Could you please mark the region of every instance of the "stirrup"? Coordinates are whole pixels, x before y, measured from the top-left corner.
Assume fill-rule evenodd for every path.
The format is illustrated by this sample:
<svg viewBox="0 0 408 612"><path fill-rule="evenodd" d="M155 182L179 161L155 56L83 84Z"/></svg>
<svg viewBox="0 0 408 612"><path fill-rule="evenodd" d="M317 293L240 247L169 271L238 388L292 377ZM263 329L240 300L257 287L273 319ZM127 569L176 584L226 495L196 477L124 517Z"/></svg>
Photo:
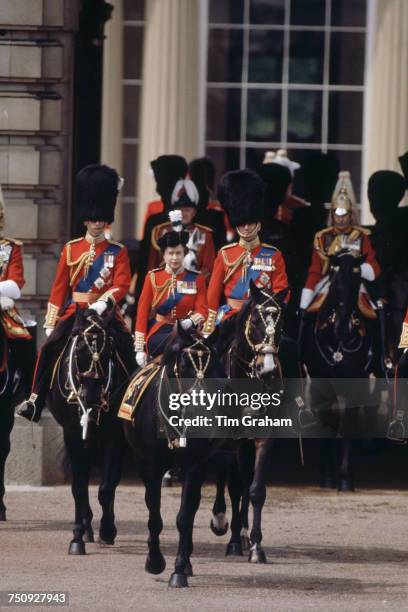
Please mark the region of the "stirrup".
<svg viewBox="0 0 408 612"><path fill-rule="evenodd" d="M32 422L38 423L41 417L41 409L37 406L36 401L39 395L32 393L29 399L24 401L17 409L17 414L23 417Z"/></svg>
<svg viewBox="0 0 408 612"><path fill-rule="evenodd" d="M395 442L403 444L407 443L407 435L406 428L404 420L405 416L405 412L402 410L397 410L396 414L396 418L392 420L389 424L387 434L387 438Z"/></svg>

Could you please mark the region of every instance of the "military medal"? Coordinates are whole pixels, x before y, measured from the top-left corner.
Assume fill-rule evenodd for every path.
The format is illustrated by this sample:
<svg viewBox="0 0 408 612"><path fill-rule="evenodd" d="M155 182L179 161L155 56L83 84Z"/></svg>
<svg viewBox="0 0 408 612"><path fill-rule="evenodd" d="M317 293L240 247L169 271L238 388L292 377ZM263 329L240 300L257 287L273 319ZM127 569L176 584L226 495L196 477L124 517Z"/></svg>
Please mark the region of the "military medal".
<svg viewBox="0 0 408 612"><path fill-rule="evenodd" d="M197 289L196 282L194 281L177 281L177 292L183 294L188 294L192 295L197 293Z"/></svg>

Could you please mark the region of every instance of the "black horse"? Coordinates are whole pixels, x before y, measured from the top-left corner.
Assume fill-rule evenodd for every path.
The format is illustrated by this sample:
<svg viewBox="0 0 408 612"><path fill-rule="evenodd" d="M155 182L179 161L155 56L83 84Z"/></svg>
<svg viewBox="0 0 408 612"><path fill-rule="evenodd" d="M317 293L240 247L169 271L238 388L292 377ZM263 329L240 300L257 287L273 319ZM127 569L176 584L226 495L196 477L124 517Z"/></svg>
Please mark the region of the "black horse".
<svg viewBox="0 0 408 612"><path fill-rule="evenodd" d="M287 347L279 349L283 323L283 302L287 291L276 294L264 289L258 289L251 280L250 289L250 300L235 317L223 324L220 335L219 352L227 355L227 370L231 379L256 379L265 391L285 388L282 372L281 362L282 352L287 352ZM249 561L253 563L266 563L266 556L261 544L262 540L261 520L263 507L266 499L266 481L274 438L271 436L262 438L244 439L239 442L236 456L226 460L227 466L227 476L224 469L217 470L217 495L213 509L212 530L217 535L222 535L227 532L228 525L225 518L224 484L227 482L232 507L231 536L226 551L226 555L243 555L243 548L249 548ZM253 508L253 520L249 538L247 534L249 502ZM286 397L285 404L290 401L292 395L287 388L285 392ZM297 375L296 367L287 374L293 377Z"/></svg>
<svg viewBox="0 0 408 612"><path fill-rule="evenodd" d="M320 450L321 464L321 487L326 488L337 488L342 491L354 491L354 482L352 464L352 439L358 437L358 413L363 398L367 396L361 380L355 385L350 385L347 379L367 379L374 367L375 349L373 321L363 317L358 305L361 282L361 265L365 259L364 255L357 257L348 252L341 252L330 257L329 287L327 295L319 311L313 324L305 325L301 345L302 359L311 378L310 388L312 408L324 429ZM345 407L343 411L333 408L340 395L345 399Z"/></svg>
<svg viewBox="0 0 408 612"><path fill-rule="evenodd" d="M162 477L167 469L177 466L181 468L182 476L182 488L181 503L177 519L177 526L179 533L179 543L174 572L170 577L169 587L188 587L187 576L192 576L192 568L190 558L193 551L193 540L192 536L194 519L200 503L201 489L205 476L207 459L224 441L210 437L204 438L188 438L185 448L178 432L168 431L169 441L158 435L159 414L166 415L169 395L165 392L166 385L181 384L186 380L199 384L208 378L222 378L225 374L220 368L213 346L216 334L204 339L193 332L185 332L178 324L177 331L170 340L161 360L161 370L142 398L137 408L132 422L124 421L125 435L134 452L138 470L146 488L145 499L149 514L148 527L149 531L148 552L145 568L148 573L158 574L164 571L166 563L161 551L159 538L163 525L160 511Z"/></svg>
<svg viewBox="0 0 408 612"><path fill-rule="evenodd" d="M72 472L72 491L75 503L75 523L73 531L74 536L69 546L69 554L85 554L85 542L94 542L92 523L93 514L89 502L89 483L92 461L98 450L102 456L102 470L98 498L102 511L99 535L99 542L113 546L117 531L115 526L114 507L115 492L121 476L122 454L124 441L122 427L117 415L117 407L113 399L113 393L127 380L129 375L115 348L116 341L115 328L117 324L114 308L101 319L91 310L84 311L78 308L73 328L56 363L47 404L54 417L63 429L63 436Z"/></svg>
<svg viewBox="0 0 408 612"><path fill-rule="evenodd" d="M3 501L5 492L4 480L5 474L5 464L10 451L10 436L14 423L14 404L13 399L15 367L5 332L2 324L0 322L0 521L6 521L6 508Z"/></svg>

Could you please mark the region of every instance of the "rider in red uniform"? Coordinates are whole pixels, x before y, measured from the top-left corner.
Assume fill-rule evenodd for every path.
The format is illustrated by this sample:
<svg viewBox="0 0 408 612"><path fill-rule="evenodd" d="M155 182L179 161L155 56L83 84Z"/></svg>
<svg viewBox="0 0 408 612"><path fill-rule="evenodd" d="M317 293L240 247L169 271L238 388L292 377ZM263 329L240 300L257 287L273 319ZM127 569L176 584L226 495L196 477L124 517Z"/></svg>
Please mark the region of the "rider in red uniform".
<svg viewBox="0 0 408 612"><path fill-rule="evenodd" d="M143 367L146 363L148 352L151 357L155 357L163 352L167 341L173 331L175 323L179 320L184 330L203 323L208 314L205 277L201 274L184 268L184 259L190 234L183 230L180 216L174 220L173 229L162 236L159 240L159 244L164 261L164 265L157 269L151 270L146 277L138 305L135 336L136 359L139 366Z"/></svg>
<svg viewBox="0 0 408 612"><path fill-rule="evenodd" d="M110 300L115 304L121 301L128 290L130 283L130 267L126 248L122 244L106 239L104 232L107 226L113 222L115 205L120 186L120 180L115 170L106 166L92 165L81 170L77 176L76 187L77 204L80 211L80 217L87 229L85 237L70 241L64 247L60 258L50 296L44 326L48 338L38 357L30 398L20 406L19 414L38 423L44 405L55 361L65 344L74 324L76 308L87 309L99 316L103 314ZM131 336L125 327L117 310L117 315L113 322L117 339L117 349L129 373L133 371L135 363Z"/></svg>

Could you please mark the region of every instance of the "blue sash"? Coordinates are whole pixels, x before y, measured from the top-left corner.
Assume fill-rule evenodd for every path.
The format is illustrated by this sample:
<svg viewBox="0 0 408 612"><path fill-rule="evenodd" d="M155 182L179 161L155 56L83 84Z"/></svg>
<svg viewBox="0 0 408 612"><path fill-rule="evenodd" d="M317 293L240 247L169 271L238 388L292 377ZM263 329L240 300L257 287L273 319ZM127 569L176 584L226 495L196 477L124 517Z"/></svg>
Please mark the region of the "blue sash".
<svg viewBox="0 0 408 612"><path fill-rule="evenodd" d="M176 291L170 294L168 298L161 304L156 308L156 313L161 315L165 315L169 313L181 300L186 294ZM195 281L197 277L197 273L189 271L187 271L181 280L189 282Z"/></svg>
<svg viewBox="0 0 408 612"><path fill-rule="evenodd" d="M232 289L230 297L234 299L247 299L247 293L249 288L250 280L252 279L254 284L258 278L263 271L261 270L254 270L252 266L248 268L247 273L245 279L241 276L237 282ZM274 248L268 247L262 247L256 256L256 258L260 258L265 257L272 258L276 251Z"/></svg>
<svg viewBox="0 0 408 612"><path fill-rule="evenodd" d="M100 275L101 270L104 268L105 260L105 255L108 254L112 255L115 257L119 252L121 248L120 246L112 244L108 244L105 250L98 256L90 267L87 275L83 277L75 287L75 291L80 292L86 292L90 291L93 285Z"/></svg>

